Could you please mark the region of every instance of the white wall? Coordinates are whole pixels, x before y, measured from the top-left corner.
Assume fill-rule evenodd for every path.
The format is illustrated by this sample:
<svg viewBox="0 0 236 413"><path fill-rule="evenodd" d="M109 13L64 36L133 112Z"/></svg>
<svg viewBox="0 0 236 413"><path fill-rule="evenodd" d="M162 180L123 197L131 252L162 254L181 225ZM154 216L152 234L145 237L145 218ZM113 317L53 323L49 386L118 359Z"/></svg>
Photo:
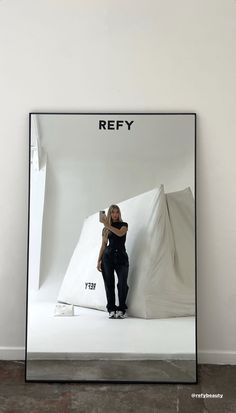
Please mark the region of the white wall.
<svg viewBox="0 0 236 413"><path fill-rule="evenodd" d="M198 239L198 333L199 361L218 362L236 362L235 302L236 232L235 214L236 204L235 187L236 169L234 160L236 147L235 138L236 55L235 48L236 26L236 2L232 0L166 0L148 0L144 2L117 0L81 0L70 2L63 0L43 0L39 2L26 0L2 0L0 4L0 39L1 45L0 88L1 189L0 202L1 207L0 224L1 265L0 312L0 345L2 358L23 358L25 337L28 179L28 111L196 111L198 115L198 168L197 175Z"/></svg>

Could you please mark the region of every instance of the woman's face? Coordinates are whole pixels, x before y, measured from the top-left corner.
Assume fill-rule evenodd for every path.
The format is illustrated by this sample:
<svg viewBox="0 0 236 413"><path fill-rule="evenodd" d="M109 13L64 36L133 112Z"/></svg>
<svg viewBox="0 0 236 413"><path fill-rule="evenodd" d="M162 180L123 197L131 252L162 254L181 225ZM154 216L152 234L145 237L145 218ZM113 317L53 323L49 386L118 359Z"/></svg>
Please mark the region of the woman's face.
<svg viewBox="0 0 236 413"><path fill-rule="evenodd" d="M117 221L119 218L119 211L117 209L113 209L113 211L111 213L111 217L113 221Z"/></svg>

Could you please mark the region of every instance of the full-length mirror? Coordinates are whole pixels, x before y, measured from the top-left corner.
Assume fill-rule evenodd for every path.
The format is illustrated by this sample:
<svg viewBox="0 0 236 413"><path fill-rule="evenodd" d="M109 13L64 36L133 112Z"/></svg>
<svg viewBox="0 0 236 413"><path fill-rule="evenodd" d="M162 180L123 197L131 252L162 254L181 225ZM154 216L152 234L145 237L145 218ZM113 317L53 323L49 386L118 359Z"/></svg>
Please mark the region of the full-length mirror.
<svg viewBox="0 0 236 413"><path fill-rule="evenodd" d="M197 375L196 348L196 231L195 168L196 114L190 113L30 113L29 208L26 357L26 381L94 381L195 383Z"/></svg>

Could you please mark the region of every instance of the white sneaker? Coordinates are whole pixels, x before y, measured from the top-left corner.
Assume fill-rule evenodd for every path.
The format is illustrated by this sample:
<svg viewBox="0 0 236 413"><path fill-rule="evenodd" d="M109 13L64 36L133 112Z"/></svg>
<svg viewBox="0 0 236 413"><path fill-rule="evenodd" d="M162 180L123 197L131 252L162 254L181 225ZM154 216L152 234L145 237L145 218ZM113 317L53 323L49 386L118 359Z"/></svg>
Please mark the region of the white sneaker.
<svg viewBox="0 0 236 413"><path fill-rule="evenodd" d="M117 311L116 319L117 318L123 319L126 318L126 313L123 311Z"/></svg>
<svg viewBox="0 0 236 413"><path fill-rule="evenodd" d="M115 311L111 311L110 313L109 311L109 319L114 318L115 318L116 314Z"/></svg>

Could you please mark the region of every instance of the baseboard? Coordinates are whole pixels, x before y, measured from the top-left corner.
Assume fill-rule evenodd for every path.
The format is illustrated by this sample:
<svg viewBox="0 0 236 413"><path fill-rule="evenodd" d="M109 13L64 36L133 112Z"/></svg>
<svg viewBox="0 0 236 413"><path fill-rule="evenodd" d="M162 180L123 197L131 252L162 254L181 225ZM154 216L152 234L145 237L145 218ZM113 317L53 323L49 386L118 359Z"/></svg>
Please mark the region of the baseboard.
<svg viewBox="0 0 236 413"><path fill-rule="evenodd" d="M25 360L25 347L12 347L8 346L10 347L0 347L0 360Z"/></svg>
<svg viewBox="0 0 236 413"><path fill-rule="evenodd" d="M236 351L207 351L199 350L198 353L198 364L223 364L236 365Z"/></svg>
<svg viewBox="0 0 236 413"><path fill-rule="evenodd" d="M198 350L198 364L223 364L236 365L236 351L206 351ZM25 360L25 347L0 347L0 360Z"/></svg>
<svg viewBox="0 0 236 413"><path fill-rule="evenodd" d="M31 361L38 361L42 360L47 361L60 360L67 361L65 360L82 361L86 361L99 360L105 361L109 360L118 361L154 361L167 361L171 362L171 360L181 362L181 360L185 362L189 361L195 363L195 359L194 354L185 354L181 353L171 354L144 353L123 353L113 352L107 353L95 352L85 353L87 352L79 353L80 352L75 353L43 352L45 353L29 352L27 354L27 359Z"/></svg>

